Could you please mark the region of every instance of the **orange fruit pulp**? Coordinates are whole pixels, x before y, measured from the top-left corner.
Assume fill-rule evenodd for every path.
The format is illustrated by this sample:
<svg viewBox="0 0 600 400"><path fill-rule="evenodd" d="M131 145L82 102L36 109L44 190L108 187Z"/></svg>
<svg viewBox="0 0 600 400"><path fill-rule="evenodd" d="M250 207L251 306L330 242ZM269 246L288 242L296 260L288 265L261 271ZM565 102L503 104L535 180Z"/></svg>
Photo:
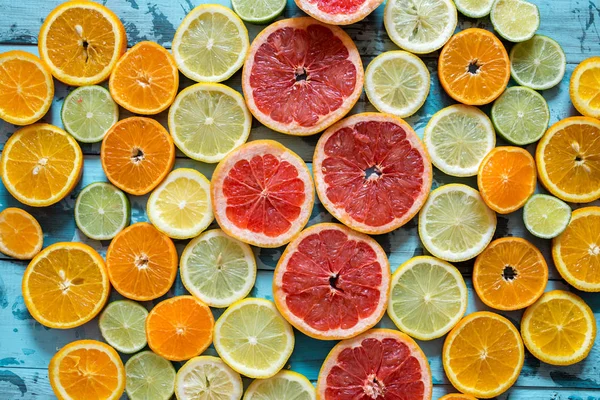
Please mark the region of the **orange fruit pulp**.
<svg viewBox="0 0 600 400"><path fill-rule="evenodd" d="M43 235L41 227L37 220L30 214L25 211L18 208L5 208L0 214L0 252L5 254L14 258L25 260L33 258L41 250L43 243Z"/></svg>

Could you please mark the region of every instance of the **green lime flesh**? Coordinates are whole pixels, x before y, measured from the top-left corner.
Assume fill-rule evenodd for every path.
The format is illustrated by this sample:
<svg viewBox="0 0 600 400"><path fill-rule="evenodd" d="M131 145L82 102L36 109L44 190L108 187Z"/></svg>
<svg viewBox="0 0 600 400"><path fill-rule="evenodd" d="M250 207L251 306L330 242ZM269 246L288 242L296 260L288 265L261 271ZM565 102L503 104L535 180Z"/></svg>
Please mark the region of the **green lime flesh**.
<svg viewBox="0 0 600 400"><path fill-rule="evenodd" d="M171 398L174 392L174 388L176 372L171 362L161 357L150 351L144 351L130 358L125 365L126 375L126 392L130 400L167 400Z"/></svg>
<svg viewBox="0 0 600 400"><path fill-rule="evenodd" d="M265 24L270 22L277 18L284 10L287 2L286 0L232 0L232 5L234 10L243 21L256 24Z"/></svg>
<svg viewBox="0 0 600 400"><path fill-rule="evenodd" d="M539 27L540 21L540 14L537 5L525 0L496 0L492 7L490 17L493 26L497 33L505 39L514 42L522 42L531 39Z"/></svg>
<svg viewBox="0 0 600 400"><path fill-rule="evenodd" d="M456 6L458 11L464 15L471 18L481 18L486 16L490 13L494 0L454 0Z"/></svg>
<svg viewBox="0 0 600 400"><path fill-rule="evenodd" d="M521 85L537 90L547 90L559 84L563 78L566 70L566 57L564 52L560 45L552 39L541 35L536 35L527 41L516 44L510 52L511 74L514 80Z"/></svg>
<svg viewBox="0 0 600 400"><path fill-rule="evenodd" d="M572 211L569 205L556 197L540 194L536 194L529 199L524 207L523 216L525 225L528 231L535 236L546 239L551 239L561 234L567 227L571 218Z"/></svg>
<svg viewBox="0 0 600 400"><path fill-rule="evenodd" d="M75 206L75 220L78 227L87 237L97 240L109 240L113 238L128 225L130 213L130 204L128 198L122 191L110 184L101 182L97 182L86 186L80 193L77 198Z"/></svg>
<svg viewBox="0 0 600 400"><path fill-rule="evenodd" d="M147 344L146 337L145 323L148 312L143 306L133 301L127 300L121 300L110 303L102 313L99 319L99 327L102 335L107 342L113 347L119 351L126 354L132 354L144 348Z"/></svg>

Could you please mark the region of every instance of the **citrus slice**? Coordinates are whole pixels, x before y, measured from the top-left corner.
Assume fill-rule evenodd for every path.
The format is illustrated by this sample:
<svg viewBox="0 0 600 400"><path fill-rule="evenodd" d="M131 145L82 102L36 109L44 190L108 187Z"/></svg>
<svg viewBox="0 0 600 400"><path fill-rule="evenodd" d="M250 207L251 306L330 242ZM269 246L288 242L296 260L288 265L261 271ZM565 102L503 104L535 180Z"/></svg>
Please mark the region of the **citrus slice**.
<svg viewBox="0 0 600 400"><path fill-rule="evenodd" d="M452 394L447 394L439 398L441 399L438 400L478 400L478 399L470 395L459 393L450 393Z"/></svg>
<svg viewBox="0 0 600 400"><path fill-rule="evenodd" d="M355 23L363 19L376 9L379 5L383 3L383 0L295 0L296 5L302 10L314 18L327 24L336 25L347 25Z"/></svg>
<svg viewBox="0 0 600 400"><path fill-rule="evenodd" d="M261 247L278 247L287 243L302 230L308 221L312 210L314 199L314 186L308 168L302 159L290 150L273 140L258 140L246 144L233 151L220 162L213 173L211 184L211 197L216 219L222 229L229 235L244 242Z"/></svg>
<svg viewBox="0 0 600 400"><path fill-rule="evenodd" d="M281 133L304 136L321 132L347 114L358 100L362 91L364 75L360 54L352 40L341 28L321 23L311 18L303 17L278 21L262 31L253 42L243 70L242 87L248 107L252 113L262 124Z"/></svg>
<svg viewBox="0 0 600 400"><path fill-rule="evenodd" d="M456 104L445 108L435 113L426 126L423 135L423 142L434 165L443 172L452 176L464 177L476 175L480 165L486 155L496 146L496 136L492 123L485 113L476 107Z"/></svg>
<svg viewBox="0 0 600 400"><path fill-rule="evenodd" d="M88 1L70 1L59 5L45 18L38 36L38 49L42 59L49 68L55 78L71 86L80 86L97 84L108 78L120 57L125 51L127 47L127 39L125 30L123 25L117 16L107 8L97 3Z"/></svg>
<svg viewBox="0 0 600 400"><path fill-rule="evenodd" d="M496 228L496 214L488 208L478 192L464 184L447 184L432 191L419 216L419 236L426 249L433 255L444 260L454 262L469 260L482 252L492 239Z"/></svg>
<svg viewBox="0 0 600 400"><path fill-rule="evenodd" d="M538 7L533 3L523 0L496 0L492 6L490 17L493 27L503 38L512 42L522 42L531 39L539 27L540 21L540 16Z"/></svg>
<svg viewBox="0 0 600 400"><path fill-rule="evenodd" d="M430 340L438 338L444 335L453 328L464 315L467 307L467 288L460 272L450 264L429 256L413 257L400 266L393 275L388 306L388 314L398 328L409 335L420 340Z"/></svg>
<svg viewBox="0 0 600 400"><path fill-rule="evenodd" d="M112 98L109 91L103 87L94 85L80 87L73 90L65 99L61 111L61 118L66 131L68 132L80 142L89 143L97 142L102 140L111 126L115 124L119 118L119 108Z"/></svg>
<svg viewBox="0 0 600 400"><path fill-rule="evenodd" d="M216 322L214 332L214 346L220 356L231 368L239 373L252 378L265 379L276 375L284 366L293 351L295 339L292 327L287 322L278 312L274 303L264 299L248 298L236 302L227 309Z"/></svg>
<svg viewBox="0 0 600 400"><path fill-rule="evenodd" d="M113 238L129 224L130 214L130 204L126 195L121 191L112 185L102 182L95 182L85 187L79 194L76 201L74 211L76 225L87 237L97 240L109 240Z"/></svg>
<svg viewBox="0 0 600 400"><path fill-rule="evenodd" d="M482 18L488 15L491 11L492 6L495 0L454 0L457 10L467 17L474 18Z"/></svg>
<svg viewBox="0 0 600 400"><path fill-rule="evenodd" d="M600 57L593 57L585 60L576 67L571 77L570 86L570 96L574 106L583 115L600 119Z"/></svg>
<svg viewBox="0 0 600 400"><path fill-rule="evenodd" d="M461 320L458 324L448 335L444 343L442 358L444 370L452 385L462 392L480 398L490 398L500 395L510 388L518 378L524 362L524 348L519 332L509 320L495 313L480 311L471 314Z"/></svg>
<svg viewBox="0 0 600 400"><path fill-rule="evenodd" d="M398 331L385 329L373 329L355 338L341 341L332 349L321 368L317 385L317 397L322 400L332 400L404 398L414 400L422 400L431 399L432 393L432 379L429 364L425 355L417 343L408 336Z"/></svg>
<svg viewBox="0 0 600 400"><path fill-rule="evenodd" d="M565 366L574 364L586 358L589 354L593 347L597 329L594 314L588 305L578 296L572 293L560 290L555 290L546 293L534 304L525 311L521 324L521 332L525 346L535 357L548 364Z"/></svg>
<svg viewBox="0 0 600 400"><path fill-rule="evenodd" d="M150 312L146 320L146 331L149 347L157 354L171 361L183 361L199 355L206 350L211 343L213 334L214 320L212 313L209 307L192 296L176 296L158 303Z"/></svg>
<svg viewBox="0 0 600 400"><path fill-rule="evenodd" d="M477 181L480 193L488 207L500 214L507 214L515 211L524 206L527 201L535 191L537 178L535 161L529 152L523 148L510 146L495 147L483 160L478 171Z"/></svg>
<svg viewBox="0 0 600 400"><path fill-rule="evenodd" d="M317 193L321 202L332 215L347 226L361 232L371 234L381 234L393 231L407 223L420 209L428 196L432 180L432 167L423 145L409 124L402 120L389 114L365 113L348 117L326 131L320 138L314 153L313 168Z"/></svg>
<svg viewBox="0 0 600 400"><path fill-rule="evenodd" d="M49 124L39 123L19 129L4 144L0 160L0 176L8 192L20 202L30 206L39 207L49 206L58 202L70 193L80 179L83 163L83 153L75 140L63 130Z"/></svg>
<svg viewBox="0 0 600 400"><path fill-rule="evenodd" d="M480 299L489 307L505 311L522 309L534 303L544 292L548 279L548 267L542 254L534 245L523 239L516 237L507 237L495 240L478 256L475 262L473 272L473 285Z"/></svg>
<svg viewBox="0 0 600 400"><path fill-rule="evenodd" d="M340 224L322 223L307 228L290 243L278 262L273 279L273 293L275 302L282 315L296 328L310 337L325 340L337 340L353 337L373 327L384 315L389 293L390 281L390 268L385 252L375 240L367 236L353 231Z"/></svg>
<svg viewBox="0 0 600 400"><path fill-rule="evenodd" d="M426 65L420 58L408 52L402 51L390 51L381 54L372 61L367 68L365 75L365 90L369 100L379 111L393 114L399 117L404 118L413 115L425 102L430 90L430 75Z"/></svg>
<svg viewBox="0 0 600 400"><path fill-rule="evenodd" d="M124 366L117 352L107 344L93 340L78 340L66 345L53 356L48 367L49 380L55 395L62 400L88 400L93 392L95 398L105 400L118 400L124 392L126 378Z"/></svg>
<svg viewBox="0 0 600 400"><path fill-rule="evenodd" d="M109 180L120 189L130 194L141 195L149 193L165 178L174 165L175 159L175 149L172 138L163 126L153 119L142 117L131 117L120 121L111 127L103 140L101 150L101 157L102 167Z"/></svg>
<svg viewBox="0 0 600 400"><path fill-rule="evenodd" d="M564 232L554 239L552 250L553 260L561 276L570 284L580 290L590 292L600 292L600 207L585 207L574 211L568 226Z"/></svg>
<svg viewBox="0 0 600 400"><path fill-rule="evenodd" d="M214 219L212 207L210 200L210 181L198 171L188 168L180 168L171 172L161 184L153 191L148 200L147 207L147 212L150 222L159 230L174 239L187 239L195 237L207 228Z"/></svg>
<svg viewBox="0 0 600 400"><path fill-rule="evenodd" d="M550 127L538 144L536 154L536 162L540 179L546 188L555 196L565 201L579 203L591 202L600 198L600 121L586 117L570 117L556 123Z"/></svg>
<svg viewBox="0 0 600 400"><path fill-rule="evenodd" d="M530 233L537 237L547 239L551 239L562 233L567 227L571 218L571 210L570 206L561 200L552 196L540 194L534 194L525 205L523 213L523 218L525 226Z"/></svg>
<svg viewBox="0 0 600 400"><path fill-rule="evenodd" d="M171 362L157 355L150 351L143 351L130 358L125 365L126 375L126 391L127 395L130 400L169 400L173 396L176 373Z"/></svg>
<svg viewBox="0 0 600 400"><path fill-rule="evenodd" d="M9 207L0 212L0 252L17 259L26 260L31 259L41 251L43 243L43 233L40 224L32 215L21 209Z"/></svg>
<svg viewBox="0 0 600 400"><path fill-rule="evenodd" d="M301 400L316 400L316 392L314 387L310 381L304 376L293 371L283 370L273 377L265 380L259 379L253 381L244 394L244 400L275 400L288 399Z"/></svg>
<svg viewBox="0 0 600 400"><path fill-rule="evenodd" d="M287 0L232 0L232 7L235 12L243 21L254 24L266 24L271 22L281 15L287 3Z"/></svg>
<svg viewBox="0 0 600 400"><path fill-rule="evenodd" d="M215 4L204 4L196 7L187 14L175 32L172 44L172 51L178 68L185 76L194 81L201 82L220 82L229 78L243 65L249 46L248 30L238 16L231 9Z"/></svg>
<svg viewBox="0 0 600 400"><path fill-rule="evenodd" d="M179 73L172 55L163 47L156 43L148 41L143 41L138 43L130 49L119 59L110 77L109 84L110 93L115 102L132 113L149 115L158 113L168 108L176 96L179 84Z"/></svg>
<svg viewBox="0 0 600 400"><path fill-rule="evenodd" d="M25 304L29 312L38 322L47 327L59 329L67 329L81 326L96 316L102 309L107 301L110 289L110 285L103 259L96 251L89 246L79 243L55 243L45 249L34 257L25 271L22 282L22 291Z"/></svg>
<svg viewBox="0 0 600 400"><path fill-rule="evenodd" d="M126 354L132 354L141 350L146 346L145 322L148 312L143 306L135 302L127 300L121 300L110 303L103 311L100 316L98 325L103 338L113 347L120 352Z"/></svg>
<svg viewBox="0 0 600 400"><path fill-rule="evenodd" d="M29 53L17 49L0 54L0 118L13 125L28 125L37 121L45 115L51 106L54 94L54 85L51 73L43 62L37 57Z"/></svg>
<svg viewBox="0 0 600 400"><path fill-rule="evenodd" d="M511 74L514 80L521 85L537 90L544 90L552 88L561 82L564 76L566 68L566 57L564 51L558 43L549 37L541 35L535 35L529 40L516 44L512 49L510 53L511 69Z"/></svg>
<svg viewBox="0 0 600 400"><path fill-rule="evenodd" d="M210 306L222 308L242 299L248 295L254 286L257 270L254 254L250 246L229 236L219 229L214 229L203 233L188 243L181 256L180 265L180 273L183 284L190 293Z"/></svg>
<svg viewBox="0 0 600 400"><path fill-rule="evenodd" d="M231 151L246 142L250 133L252 121L252 117L245 104L243 97L236 91L224 85L218 84L198 83L181 91L170 108L168 118L169 130L177 147L190 158L209 163L214 163L219 161Z"/></svg>
<svg viewBox="0 0 600 400"><path fill-rule="evenodd" d="M175 393L178 400L240 400L243 393L243 384L240 375L225 364L220 358L209 356L200 356L192 359L185 363L179 370L176 377L175 386Z"/></svg>
<svg viewBox="0 0 600 400"><path fill-rule="evenodd" d="M502 94L506 88L510 77L510 63L508 55L502 42L492 33L486 30L477 28L469 28L458 33L450 39L441 52L438 65L438 75L442 86L448 95L457 101L469 105L482 105L490 103Z"/></svg>
<svg viewBox="0 0 600 400"><path fill-rule="evenodd" d="M531 89L524 87L515 86L507 89L493 104L491 112L491 117L497 132L505 139L514 144L522 146L537 142L546 132L550 118L550 112L546 100L537 92Z"/></svg>

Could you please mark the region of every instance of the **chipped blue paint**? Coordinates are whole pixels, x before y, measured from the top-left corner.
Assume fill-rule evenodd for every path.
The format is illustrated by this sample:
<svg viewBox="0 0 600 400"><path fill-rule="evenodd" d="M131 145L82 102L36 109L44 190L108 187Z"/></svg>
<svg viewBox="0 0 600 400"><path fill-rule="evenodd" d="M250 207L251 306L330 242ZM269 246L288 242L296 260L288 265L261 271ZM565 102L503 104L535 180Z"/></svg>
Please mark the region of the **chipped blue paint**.
<svg viewBox="0 0 600 400"><path fill-rule="evenodd" d="M13 357L10 357L6 358L0 359L0 367L10 366L11 365L20 365L20 362Z"/></svg>
<svg viewBox="0 0 600 400"><path fill-rule="evenodd" d="M21 377L17 375L13 372L8 370L0 370L0 382L6 382L16 387L22 398L27 392L27 387L24 381Z"/></svg>
<svg viewBox="0 0 600 400"><path fill-rule="evenodd" d="M21 349L24 355L27 356L34 354L35 354L36 350L28 348L23 348Z"/></svg>
<svg viewBox="0 0 600 400"><path fill-rule="evenodd" d="M0 277L0 309L4 309L7 308L9 303L8 300L6 292L6 288L1 276Z"/></svg>
<svg viewBox="0 0 600 400"><path fill-rule="evenodd" d="M15 319L20 320L26 320L33 319L31 315L27 309L24 302L23 296L19 295L16 299L12 306L12 313Z"/></svg>

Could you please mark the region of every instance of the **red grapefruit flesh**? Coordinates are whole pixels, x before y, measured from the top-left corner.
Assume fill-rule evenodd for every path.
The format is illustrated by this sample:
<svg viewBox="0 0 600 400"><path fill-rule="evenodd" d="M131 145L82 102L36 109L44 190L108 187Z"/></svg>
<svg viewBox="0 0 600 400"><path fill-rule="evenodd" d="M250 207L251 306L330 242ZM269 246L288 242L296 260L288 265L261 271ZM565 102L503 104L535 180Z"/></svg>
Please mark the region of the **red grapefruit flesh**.
<svg viewBox="0 0 600 400"><path fill-rule="evenodd" d="M432 395L432 379L427 358L414 340L399 331L384 329L373 329L355 338L342 341L331 350L321 369L317 385L317 399L324 400L430 400Z"/></svg>
<svg viewBox="0 0 600 400"><path fill-rule="evenodd" d="M311 135L322 131L340 119L349 112L360 96L363 87L364 73L359 53L354 43L346 33L338 27L326 25L311 18L305 17L284 20L274 23L261 32L253 42L243 70L242 85L245 98L250 111L260 122L274 130L291 135Z"/></svg>
<svg viewBox="0 0 600 400"><path fill-rule="evenodd" d="M375 240L363 234L358 233L340 224L323 223L307 228L290 243L279 261L274 274L273 291L276 304L282 315L296 328L311 337L326 340L337 340L353 337L373 327L381 318L385 311L388 299L390 283L390 267L385 252Z"/></svg>
<svg viewBox="0 0 600 400"><path fill-rule="evenodd" d="M422 143L409 125L401 119L388 114L366 113L354 115L345 119L327 130L319 140L314 154L313 169L318 196L325 208L335 217L346 225L358 231L370 234L381 234L389 232L407 223L422 207L428 195L432 180L432 170L431 163Z"/></svg>
<svg viewBox="0 0 600 400"><path fill-rule="evenodd" d="M211 199L214 206L215 216L220 226L227 234L247 243L262 247L277 247L288 243L308 222L314 201L314 186L307 166L295 153L273 140L258 140L246 144L233 151L220 162L214 172L211 182Z"/></svg>
<svg viewBox="0 0 600 400"><path fill-rule="evenodd" d="M316 19L325 23L336 25L343 25L355 23L363 19L380 5L384 0L295 0L297 6L308 14Z"/></svg>

